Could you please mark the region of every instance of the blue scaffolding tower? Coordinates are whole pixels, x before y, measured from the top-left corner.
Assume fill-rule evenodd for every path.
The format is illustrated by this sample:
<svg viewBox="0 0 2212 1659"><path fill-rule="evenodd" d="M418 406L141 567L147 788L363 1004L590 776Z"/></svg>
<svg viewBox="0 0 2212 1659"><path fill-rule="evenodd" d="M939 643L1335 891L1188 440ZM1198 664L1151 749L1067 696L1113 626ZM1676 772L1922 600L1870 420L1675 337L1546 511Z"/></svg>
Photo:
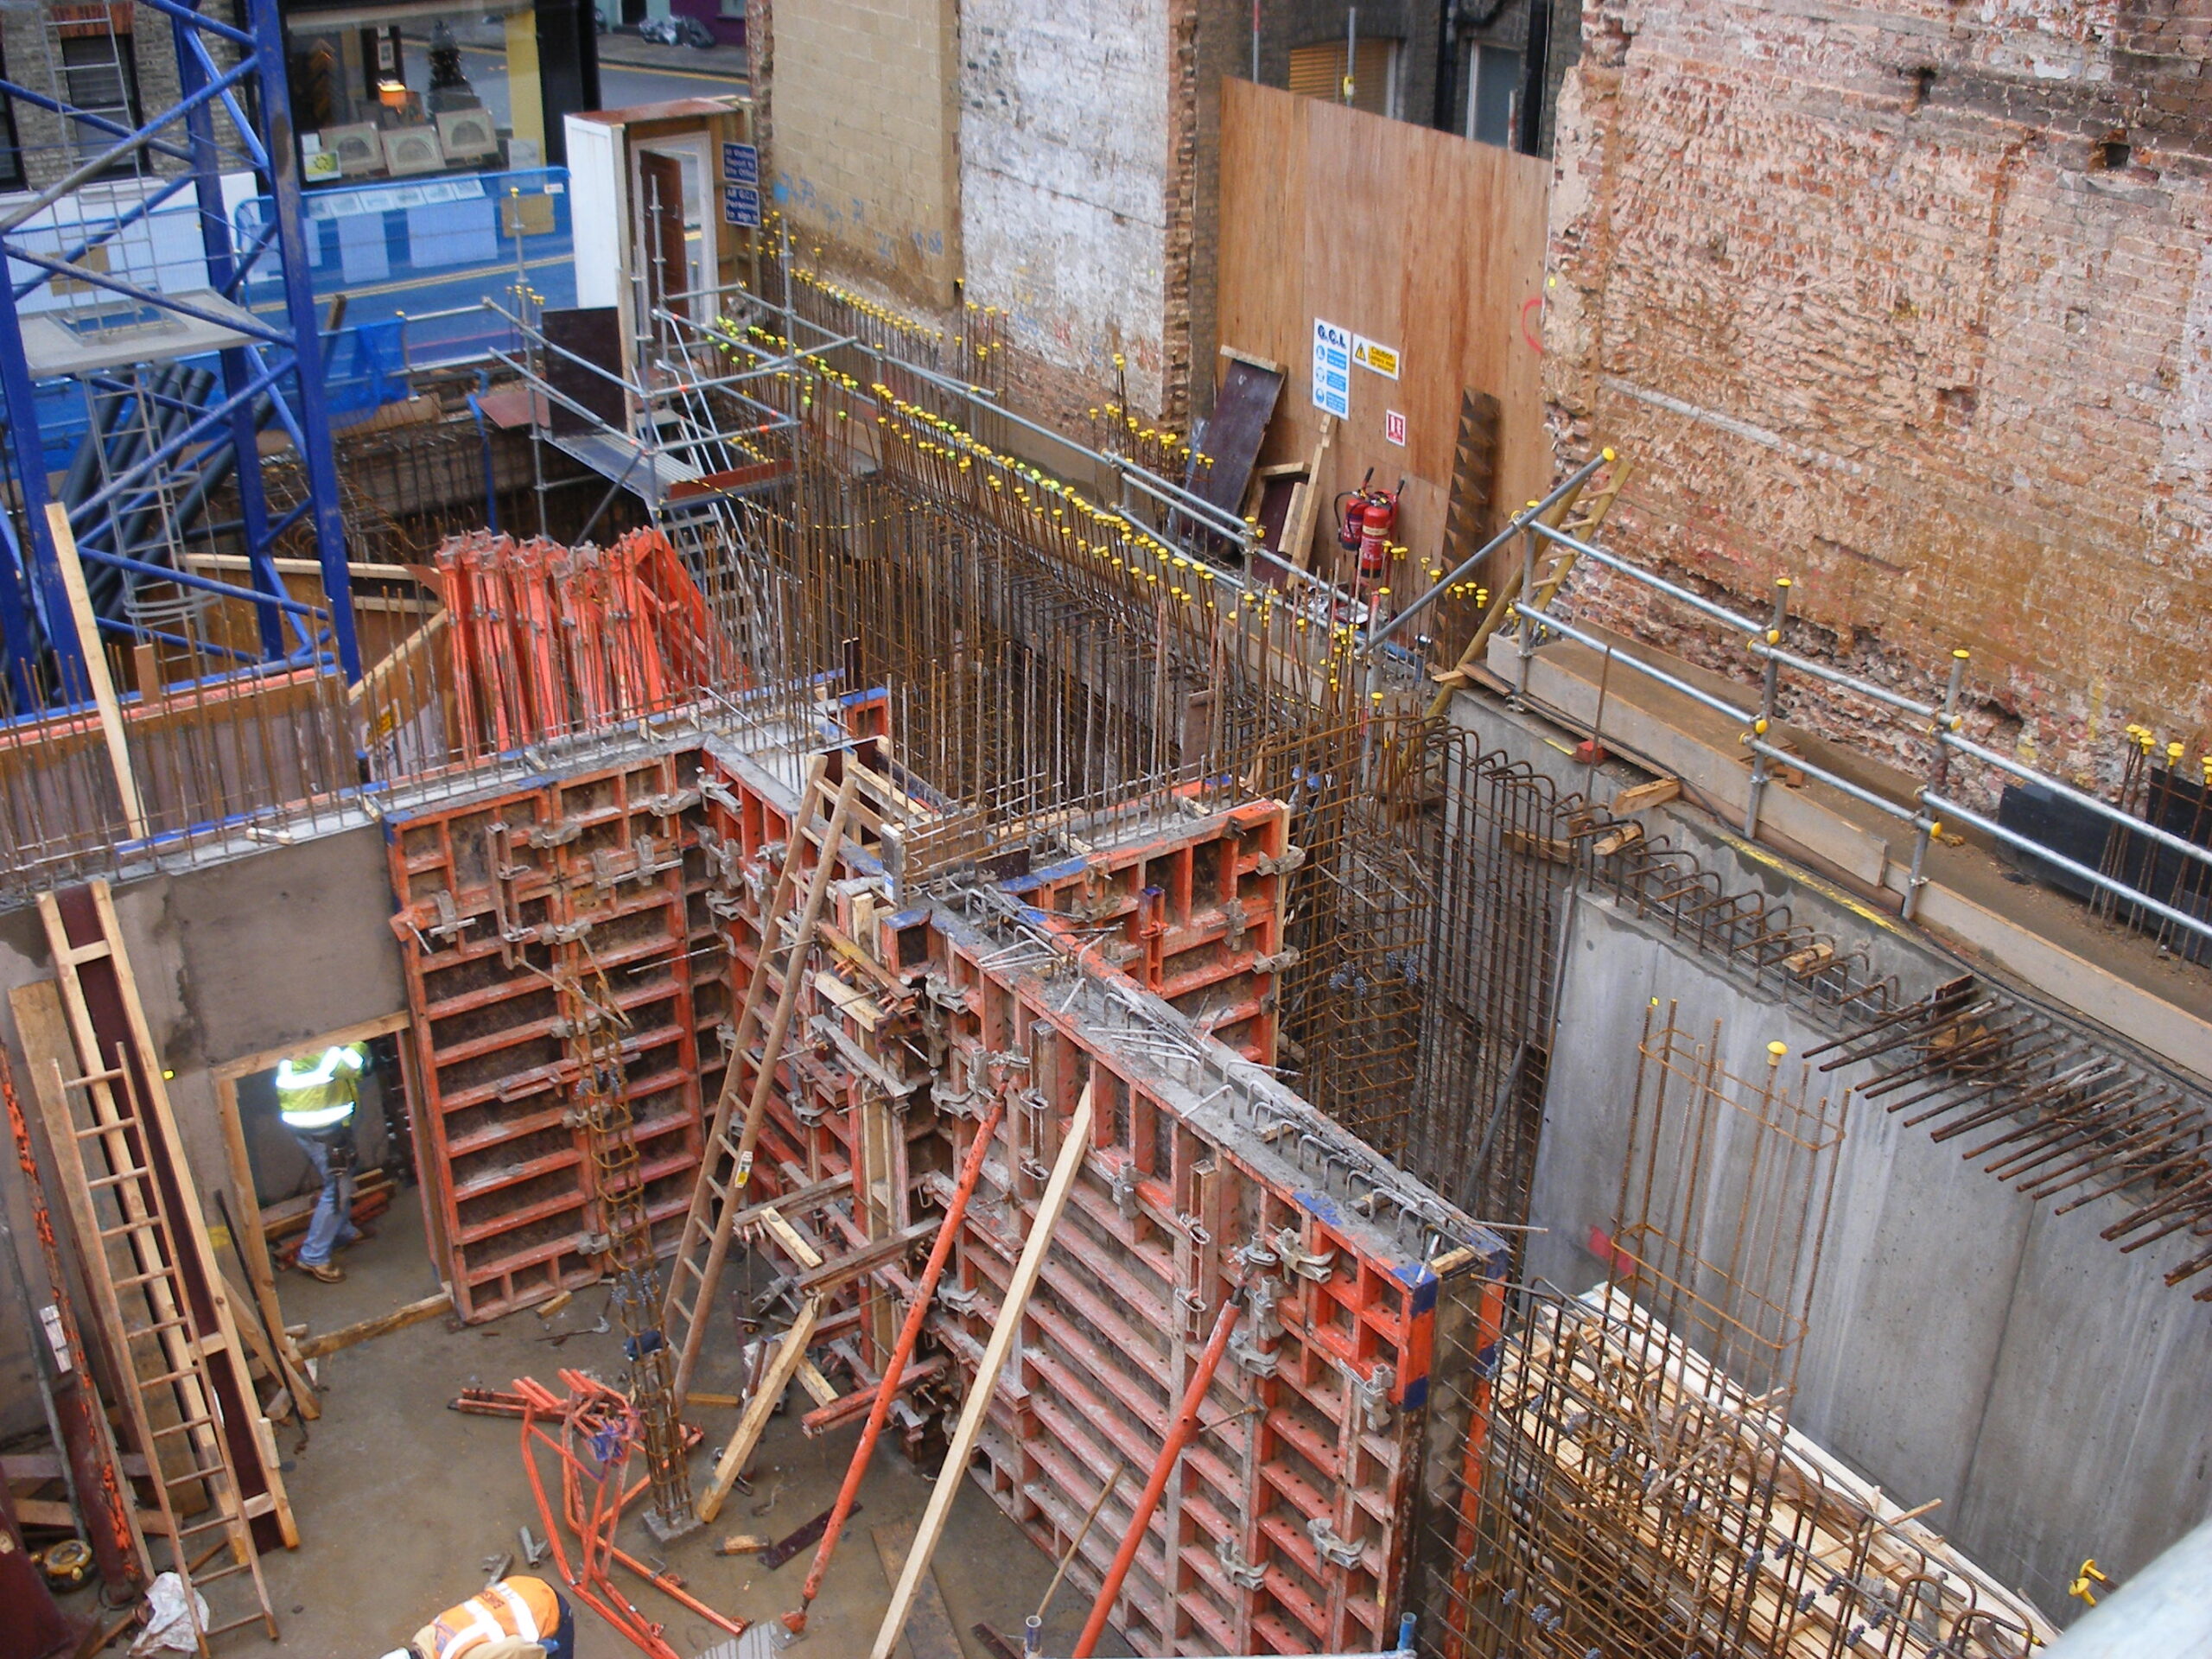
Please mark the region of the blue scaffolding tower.
<svg viewBox="0 0 2212 1659"><path fill-rule="evenodd" d="M47 507L62 499L85 572L115 572L110 582L166 583L253 606L260 652L226 652L252 664L334 666L352 682L360 677L346 550L277 0L245 0L212 16L198 0L137 0L139 10L167 18L181 93L168 109L139 114L130 98L96 102L80 85L41 89L0 79L0 93L60 118L75 162L55 182L0 214L0 378L17 500L14 519L0 515L0 640L6 702L18 716L91 695ZM158 523L183 500L200 512L214 487L235 481L238 518L224 531L245 559L245 582L236 584L159 558ZM113 251L184 216L197 221L198 247L190 283ZM298 502L273 518L262 476L260 432L273 423L290 439L305 485ZM307 523L324 592L319 606L289 597L275 563L277 543ZM248 174L276 210L239 237L225 209L224 174ZM51 429L72 407L56 381L76 382L88 414L76 464L57 490L48 471L70 435ZM137 194L97 224L71 204L121 169L138 181ZM99 629L158 645L185 645L134 615L100 614ZM65 310L45 302L64 289L75 298ZM137 427L121 438L111 429L129 418Z"/></svg>

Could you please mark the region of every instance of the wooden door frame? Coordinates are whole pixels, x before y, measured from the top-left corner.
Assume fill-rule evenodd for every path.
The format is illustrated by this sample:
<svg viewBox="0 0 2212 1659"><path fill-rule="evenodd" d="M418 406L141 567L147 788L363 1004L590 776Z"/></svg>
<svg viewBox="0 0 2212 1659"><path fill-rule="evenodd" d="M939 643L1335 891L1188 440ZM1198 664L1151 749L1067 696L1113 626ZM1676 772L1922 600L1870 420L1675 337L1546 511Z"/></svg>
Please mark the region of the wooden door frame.
<svg viewBox="0 0 2212 1659"><path fill-rule="evenodd" d="M261 1205L243 1129L236 1085L242 1077L273 1068L306 1051L358 1042L409 1030L412 1015L405 1009L210 1067L226 1163L239 1203L232 1219L245 1236L237 1243L256 1300L272 1331L283 1332L286 1322L276 1294L274 1262L261 1223ZM416 1152L418 1195L423 1198L433 1263L438 1262L440 1231L422 1179L418 1143ZM402 1084L410 1114L418 1097L408 1041L400 1042Z"/></svg>

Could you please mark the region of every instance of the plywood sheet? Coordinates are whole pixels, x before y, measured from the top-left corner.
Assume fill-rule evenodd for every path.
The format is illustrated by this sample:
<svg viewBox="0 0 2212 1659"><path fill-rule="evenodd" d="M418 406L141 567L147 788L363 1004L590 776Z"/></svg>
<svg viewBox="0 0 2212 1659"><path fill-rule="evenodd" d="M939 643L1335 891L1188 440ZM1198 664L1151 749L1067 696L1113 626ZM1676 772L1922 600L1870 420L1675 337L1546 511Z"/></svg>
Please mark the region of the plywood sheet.
<svg viewBox="0 0 2212 1659"><path fill-rule="evenodd" d="M1463 391L1471 389L1497 398L1501 410L1496 500L1510 505L1543 493L1552 470L1541 386L1541 304L1549 168L1544 161L1335 105L1233 80L1224 85L1222 130L1219 330L1223 341L1288 365L1283 401L1260 458L1263 464L1303 459L1312 453L1323 413L1312 404L1312 330L1319 318L1398 350L1398 379L1354 366L1350 411L1314 484L1325 499L1357 485L1370 467L1386 486L1407 479L1397 535L1413 551L1392 583L1402 599L1420 591L1441 549ZM1385 421L1392 410L1405 416L1406 444L1389 442ZM1313 537L1318 557L1332 556L1325 513Z"/></svg>
<svg viewBox="0 0 2212 1659"><path fill-rule="evenodd" d="M621 378L623 370L620 312L615 306L545 309L541 315L541 328L551 350L547 361L547 381L557 397L551 404L550 429L557 435L589 429L593 423L577 410L588 410L600 424L626 430L627 421Z"/></svg>
<svg viewBox="0 0 2212 1659"><path fill-rule="evenodd" d="M1280 399L1284 380L1282 373L1237 358L1226 358L1224 373L1211 414L1206 422L1198 447L1211 463L1202 470L1194 454L1185 486L1233 516L1238 513L1269 422Z"/></svg>

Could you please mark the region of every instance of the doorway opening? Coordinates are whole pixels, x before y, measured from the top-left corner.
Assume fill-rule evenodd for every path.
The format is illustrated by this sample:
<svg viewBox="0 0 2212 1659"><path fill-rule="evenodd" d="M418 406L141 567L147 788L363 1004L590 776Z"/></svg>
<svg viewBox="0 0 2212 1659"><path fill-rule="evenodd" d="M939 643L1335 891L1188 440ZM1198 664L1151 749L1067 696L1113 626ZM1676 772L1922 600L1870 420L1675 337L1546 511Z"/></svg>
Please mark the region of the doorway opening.
<svg viewBox="0 0 2212 1659"><path fill-rule="evenodd" d="M411 1046L402 1038L410 1019L402 1012L307 1039L293 1049L257 1054L216 1068L213 1077L232 1186L241 1198L236 1213L216 1217L231 1234L257 1303L269 1320L327 1334L385 1316L439 1291L442 1241L437 1218L423 1192L416 1149L416 1101ZM306 1071L334 1048L353 1056L335 1070L354 1080L351 1116L304 1135L287 1127L279 1108L279 1067ZM351 1154L351 1196L340 1236L356 1235L333 1249L328 1262L343 1277L324 1283L298 1266L325 1184L317 1164L342 1163Z"/></svg>

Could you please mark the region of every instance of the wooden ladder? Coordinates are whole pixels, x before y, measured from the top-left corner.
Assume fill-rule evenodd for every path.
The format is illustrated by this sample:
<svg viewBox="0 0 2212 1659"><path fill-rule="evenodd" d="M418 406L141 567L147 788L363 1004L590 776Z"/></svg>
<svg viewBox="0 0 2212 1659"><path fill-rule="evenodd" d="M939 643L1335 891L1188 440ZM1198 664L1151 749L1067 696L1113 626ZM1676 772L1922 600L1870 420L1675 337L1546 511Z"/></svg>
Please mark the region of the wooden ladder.
<svg viewBox="0 0 2212 1659"><path fill-rule="evenodd" d="M860 778L859 768L848 755L842 781L830 795L823 756L812 761L791 827L781 870L771 901L764 907L759 957L748 982L728 1065L704 1144L698 1179L670 1273L662 1313L662 1332L677 1357L673 1390L677 1412L683 1408L721 1272L749 1179L766 1106L804 986L805 963L830 886L838 865L838 852ZM772 955L783 954L775 1005L758 1060L751 1053L760 1031ZM818 849L797 916L785 929L799 879L802 848L811 839ZM737 1116L741 1080L749 1073L754 1081L741 1121ZM828 823L814 830L827 801Z"/></svg>
<svg viewBox="0 0 2212 1659"><path fill-rule="evenodd" d="M162 1533L188 1599L226 1581L236 1581L196 1636L203 1656L213 1637L258 1621L272 1640L278 1635L251 1527L257 1516L280 1514L283 1498L257 1422L239 1425L262 1454L269 1490L246 1497L234 1459L213 1363L244 1370L226 1307L216 1293L212 1319L200 1308L182 1274L181 1248L204 1254L204 1222L187 1217L197 1236L177 1227L155 1165L178 1148L163 1097L141 1104L130 1065L99 1067L100 1046L79 969L103 958L115 959L143 1077L159 1078L159 1061L143 1039L143 1013L116 947L116 918L104 883L92 891L102 937L85 945L72 944L53 896L40 899L79 1059L92 1058L84 1076L67 1077L58 1058L47 1058L36 1092L79 1244L79 1257L117 1372L121 1408L146 1464ZM200 1570L227 1545L228 1559L212 1571ZM187 1523L180 1514L207 1510L213 1517Z"/></svg>

